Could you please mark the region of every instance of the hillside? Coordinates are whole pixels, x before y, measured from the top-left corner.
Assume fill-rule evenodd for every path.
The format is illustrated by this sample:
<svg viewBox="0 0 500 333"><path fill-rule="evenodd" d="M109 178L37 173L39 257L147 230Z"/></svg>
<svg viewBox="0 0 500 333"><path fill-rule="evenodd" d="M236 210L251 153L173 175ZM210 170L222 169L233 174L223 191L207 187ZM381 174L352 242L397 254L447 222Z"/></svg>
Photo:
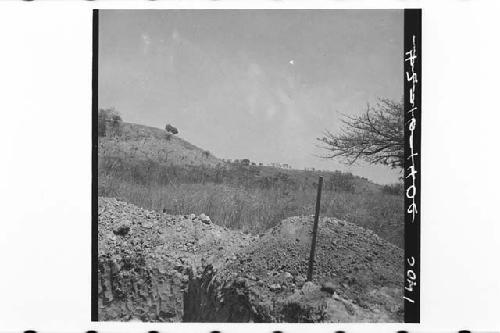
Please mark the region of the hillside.
<svg viewBox="0 0 500 333"><path fill-rule="evenodd" d="M170 215L142 209L134 205L108 198L98 198L98 320L126 321L133 320L169 322L175 321L241 322L402 322L403 251L365 229L348 222L328 217L322 218L319 225L317 253L313 282L305 282L308 253L310 246L312 218L308 216L287 218L258 237L221 227L216 219L209 219L202 215Z"/></svg>
<svg viewBox="0 0 500 333"><path fill-rule="evenodd" d="M166 131L161 129L132 123L122 123L119 134L107 137L100 137L98 141L98 155L102 158L112 158L126 160L129 164L146 163L157 166L210 167L217 167L227 170L232 170L239 173L243 170L259 179L268 178L288 178L287 180L296 184L301 184L315 185L319 176L323 176L326 184L333 177L338 177L348 178L354 192L377 192L381 190L382 186L375 184L367 179L339 172L286 169L269 166L249 166L227 163L216 157L208 151L194 145L176 135L168 135Z"/></svg>
<svg viewBox="0 0 500 333"><path fill-rule="evenodd" d="M122 123L119 132L98 139L98 195L118 198L144 208L179 215L188 212L204 212L217 219L220 225L233 229L259 234L274 226L287 217L308 215L313 212L319 175L324 177L321 211L321 216L329 216L349 221L373 231L386 240L403 247L403 195L384 192L383 187L349 173L286 169L267 166L255 166L224 162L201 148L195 146L175 135L168 136L165 130L129 123Z"/></svg>
<svg viewBox="0 0 500 333"><path fill-rule="evenodd" d="M100 137L98 140L98 151L99 157L108 156L124 158L131 160L142 161L152 161L161 165L197 165L214 166L223 162L210 153L197 147L175 135L168 135L165 130L132 123L122 123L119 133L112 136Z"/></svg>

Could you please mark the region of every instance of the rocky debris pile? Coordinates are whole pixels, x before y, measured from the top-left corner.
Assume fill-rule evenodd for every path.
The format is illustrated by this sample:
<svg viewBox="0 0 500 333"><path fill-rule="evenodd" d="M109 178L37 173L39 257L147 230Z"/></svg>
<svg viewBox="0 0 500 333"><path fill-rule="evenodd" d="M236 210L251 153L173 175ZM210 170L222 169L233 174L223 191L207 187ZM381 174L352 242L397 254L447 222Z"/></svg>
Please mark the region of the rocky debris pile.
<svg viewBox="0 0 500 333"><path fill-rule="evenodd" d="M373 233L354 224L330 218L320 219L313 282L306 282L312 227L312 217L291 217L267 232L259 239L237 254L236 259L220 269L207 267L201 277L190 281L184 319L188 321L245 322L399 322L403 320L403 253L401 249L383 240Z"/></svg>
<svg viewBox="0 0 500 333"><path fill-rule="evenodd" d="M235 258L234 254L251 243L256 237L236 231L232 231L215 224L204 214L197 216L193 214L182 216L176 216L144 210L134 205L109 198L99 198L98 203L98 304L99 320L181 321L183 316L184 291L191 276L196 276L203 272L203 267L209 264L218 267Z"/></svg>
<svg viewBox="0 0 500 333"><path fill-rule="evenodd" d="M204 214L176 216L144 210L136 206L110 198L98 198L98 304L99 320L127 321L132 320L172 322L181 321L230 322L398 322L403 320L402 298L403 278L403 253L401 249L383 240L373 233L354 224L330 218L320 219L313 281L306 282L312 227L312 217L290 217L259 237L221 227Z"/></svg>

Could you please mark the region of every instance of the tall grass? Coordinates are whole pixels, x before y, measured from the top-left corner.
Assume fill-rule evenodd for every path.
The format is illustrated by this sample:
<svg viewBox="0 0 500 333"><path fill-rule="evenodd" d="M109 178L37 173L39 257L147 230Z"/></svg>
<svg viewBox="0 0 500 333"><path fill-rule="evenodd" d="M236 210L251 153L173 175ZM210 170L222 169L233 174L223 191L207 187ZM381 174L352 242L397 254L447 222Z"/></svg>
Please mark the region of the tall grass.
<svg viewBox="0 0 500 333"><path fill-rule="evenodd" d="M315 184L292 176L280 174L262 176L256 168L223 168L219 170L212 168L191 168L157 165L151 161L138 164L130 164L122 160L101 158L99 162L99 195L119 198L148 209L159 210L165 209L170 214L206 213L216 224L253 233L261 233L288 216L313 214L316 194ZM325 187L322 196L321 214L347 220L372 230L383 238L399 246L403 246L403 197L385 192L381 189L377 191L358 191L352 185L341 187Z"/></svg>

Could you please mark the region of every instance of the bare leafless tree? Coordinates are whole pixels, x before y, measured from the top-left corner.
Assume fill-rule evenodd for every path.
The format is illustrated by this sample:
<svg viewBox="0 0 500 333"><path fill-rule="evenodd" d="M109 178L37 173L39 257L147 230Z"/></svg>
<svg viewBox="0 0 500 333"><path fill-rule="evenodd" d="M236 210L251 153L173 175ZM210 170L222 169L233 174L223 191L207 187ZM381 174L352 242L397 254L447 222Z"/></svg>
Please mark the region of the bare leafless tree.
<svg viewBox="0 0 500 333"><path fill-rule="evenodd" d="M344 115L343 124L339 134L335 134L327 130L317 140L322 143L318 146L330 152L323 158L341 158L348 164L354 164L359 158L373 164L380 164L387 165L393 168L403 168L404 164L404 106L402 101L398 102L388 99L379 99L379 101L375 106L367 105L367 111L360 116L354 117Z"/></svg>

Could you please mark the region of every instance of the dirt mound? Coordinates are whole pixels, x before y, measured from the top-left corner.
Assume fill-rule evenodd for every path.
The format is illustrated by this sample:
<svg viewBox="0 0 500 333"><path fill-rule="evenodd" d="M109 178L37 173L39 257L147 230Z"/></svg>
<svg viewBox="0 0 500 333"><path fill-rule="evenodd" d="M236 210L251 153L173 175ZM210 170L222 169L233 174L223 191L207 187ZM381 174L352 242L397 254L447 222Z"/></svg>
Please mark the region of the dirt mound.
<svg viewBox="0 0 500 333"><path fill-rule="evenodd" d="M312 217L292 217L282 222L237 255L237 259L218 271L208 266L201 278L191 281L187 294L196 302L187 302L186 321L311 322L397 322L403 320L402 296L403 276L403 253L401 249L383 240L373 233L353 224L330 218L320 219L313 282L306 282L312 227Z"/></svg>
<svg viewBox="0 0 500 333"><path fill-rule="evenodd" d="M218 225L202 214L198 216L194 214L175 216L144 210L136 206L108 198L99 198L98 215L98 306L99 320L250 322L324 322L402 321L403 254L401 250L368 231L353 224L329 218L320 220L313 282L305 282L312 227L312 217L291 217L259 237L227 229Z"/></svg>
<svg viewBox="0 0 500 333"><path fill-rule="evenodd" d="M202 272L201 267L209 264L217 267L234 258L234 253L247 246L256 237L226 229L195 215L177 216L148 211L127 203L107 198L98 198L98 306L99 320L181 321L183 314L183 294L190 278Z"/></svg>

